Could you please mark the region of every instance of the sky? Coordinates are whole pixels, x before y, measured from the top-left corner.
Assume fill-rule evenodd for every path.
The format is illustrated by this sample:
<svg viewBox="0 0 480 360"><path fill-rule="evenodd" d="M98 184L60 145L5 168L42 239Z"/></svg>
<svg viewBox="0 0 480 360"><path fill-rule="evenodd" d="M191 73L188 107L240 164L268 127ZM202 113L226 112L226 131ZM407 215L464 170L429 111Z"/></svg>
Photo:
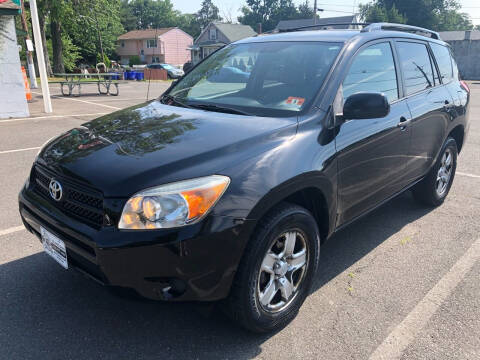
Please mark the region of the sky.
<svg viewBox="0 0 480 360"><path fill-rule="evenodd" d="M354 7L358 6L358 4L368 3L368 0L317 0L318 4L318 8L326 10L320 13L320 17L329 17L342 16L350 14L354 11ZM214 4L220 9L220 15L225 18L231 18L234 22L241 13L240 9L246 2L246 0L213 0ZM460 0L462 7L461 11L469 14L474 24L476 25L480 24L480 2L477 0ZM184 13L192 13L198 11L202 0L171 0L174 5L175 9L179 10ZM304 2L304 0L293 0L297 5ZM313 0L309 0L310 4L313 6Z"/></svg>

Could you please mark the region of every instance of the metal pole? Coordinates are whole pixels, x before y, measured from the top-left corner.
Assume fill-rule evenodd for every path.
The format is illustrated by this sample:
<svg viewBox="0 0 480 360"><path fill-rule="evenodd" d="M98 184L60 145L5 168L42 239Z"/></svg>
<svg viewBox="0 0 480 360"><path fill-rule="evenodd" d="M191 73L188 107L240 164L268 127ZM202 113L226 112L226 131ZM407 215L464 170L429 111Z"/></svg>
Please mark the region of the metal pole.
<svg viewBox="0 0 480 360"><path fill-rule="evenodd" d="M30 88L38 88L38 86L36 80L36 76L32 53L28 48L28 44L30 40L30 37L28 31L28 26L25 18L25 14L24 1L21 2L22 11L21 15L22 27L26 34L25 40L26 50L27 61L28 67L28 71L30 79Z"/></svg>
<svg viewBox="0 0 480 360"><path fill-rule="evenodd" d="M42 91L45 113L52 113L52 107L49 88L44 56L43 46L38 17L38 12L36 0L30 0L30 8L35 45L37 52L37 59L40 75Z"/></svg>
<svg viewBox="0 0 480 360"><path fill-rule="evenodd" d="M314 0L314 8L313 15L314 25L318 24L317 23L317 0Z"/></svg>

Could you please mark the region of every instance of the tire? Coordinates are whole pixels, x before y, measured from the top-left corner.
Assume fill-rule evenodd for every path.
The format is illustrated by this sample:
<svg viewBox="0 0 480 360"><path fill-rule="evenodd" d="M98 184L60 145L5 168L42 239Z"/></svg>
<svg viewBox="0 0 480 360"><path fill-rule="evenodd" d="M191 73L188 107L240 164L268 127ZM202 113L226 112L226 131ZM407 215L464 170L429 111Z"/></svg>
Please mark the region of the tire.
<svg viewBox="0 0 480 360"><path fill-rule="evenodd" d="M229 317L249 331L260 333L274 331L282 328L294 319L309 292L318 267L320 251L320 237L317 224L310 212L299 206L286 203L282 203L261 220L248 244L236 274L229 297L226 301L225 309ZM271 266L267 266L272 258L277 259ZM292 244L291 250L287 249L286 244ZM272 293L276 294L269 301ZM289 290L293 290L288 298Z"/></svg>
<svg viewBox="0 0 480 360"><path fill-rule="evenodd" d="M421 203L430 206L438 206L443 203L449 192L454 179L456 169L458 152L456 142L453 138L449 137L445 142L442 148L435 164L425 178L414 187L412 191L414 198ZM446 175L445 171L441 173L442 168L448 170L448 179L445 183L445 178L443 178L442 182L444 186L440 186L438 178L442 175ZM449 155L451 160L451 162L449 166L444 167L445 162ZM439 187L442 191L438 191Z"/></svg>

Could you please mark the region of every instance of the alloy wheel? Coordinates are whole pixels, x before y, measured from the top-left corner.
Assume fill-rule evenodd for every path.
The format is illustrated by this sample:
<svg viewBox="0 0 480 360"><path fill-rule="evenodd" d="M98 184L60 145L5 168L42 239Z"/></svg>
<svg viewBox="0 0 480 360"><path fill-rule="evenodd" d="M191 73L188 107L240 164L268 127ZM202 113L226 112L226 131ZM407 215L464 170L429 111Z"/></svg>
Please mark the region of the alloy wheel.
<svg viewBox="0 0 480 360"><path fill-rule="evenodd" d="M447 148L444 153L441 160L441 164L439 169L437 173L437 178L435 184L435 186L438 197L442 197L446 193L450 179L452 175L453 163L453 155L450 149Z"/></svg>
<svg viewBox="0 0 480 360"><path fill-rule="evenodd" d="M263 309L269 312L276 312L284 310L293 300L296 296L306 273L308 262L308 249L304 234L298 230L290 230L283 233L276 238L268 250L261 264L257 284L257 295L259 302Z"/></svg>

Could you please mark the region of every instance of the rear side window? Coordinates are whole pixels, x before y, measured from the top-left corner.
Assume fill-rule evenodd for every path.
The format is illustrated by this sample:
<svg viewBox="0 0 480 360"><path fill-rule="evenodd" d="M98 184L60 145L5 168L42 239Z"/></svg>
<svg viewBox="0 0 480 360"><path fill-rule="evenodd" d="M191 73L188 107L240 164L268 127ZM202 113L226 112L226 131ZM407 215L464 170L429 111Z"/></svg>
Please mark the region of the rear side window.
<svg viewBox="0 0 480 360"><path fill-rule="evenodd" d="M344 102L351 95L361 92L371 92L384 93L390 102L398 99L398 86L394 60L390 43L386 42L372 45L360 51L356 56L342 85L343 97Z"/></svg>
<svg viewBox="0 0 480 360"><path fill-rule="evenodd" d="M453 70L453 75L454 79L459 80L461 80L461 78L458 67L457 63L452 53L451 49L448 50L450 50L450 54L452 62Z"/></svg>
<svg viewBox="0 0 480 360"><path fill-rule="evenodd" d="M434 83L433 69L431 59L425 44L408 42L396 42L405 83L406 96L434 86L435 82Z"/></svg>
<svg viewBox="0 0 480 360"><path fill-rule="evenodd" d="M448 48L442 45L431 43L430 45L432 49L434 55L440 72L440 75L444 84L448 83L453 80L454 77L450 52Z"/></svg>

